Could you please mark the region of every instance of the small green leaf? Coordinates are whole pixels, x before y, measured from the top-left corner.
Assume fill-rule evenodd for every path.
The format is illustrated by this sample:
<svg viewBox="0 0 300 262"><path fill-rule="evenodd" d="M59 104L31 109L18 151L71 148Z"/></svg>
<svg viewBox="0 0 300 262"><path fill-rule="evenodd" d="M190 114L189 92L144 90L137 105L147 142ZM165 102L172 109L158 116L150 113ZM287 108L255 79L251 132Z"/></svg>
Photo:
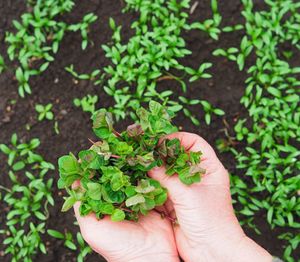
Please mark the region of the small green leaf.
<svg viewBox="0 0 300 262"><path fill-rule="evenodd" d="M18 171L24 168L25 167L25 163L23 161L19 161L15 163L12 167L12 168L14 171Z"/></svg>
<svg viewBox="0 0 300 262"><path fill-rule="evenodd" d="M60 239L64 239L65 237L63 234L56 230L50 229L48 229L47 232L49 235L55 238Z"/></svg>
<svg viewBox="0 0 300 262"><path fill-rule="evenodd" d="M111 220L115 222L123 221L125 219L125 215L124 211L119 209L115 209L112 214L111 216Z"/></svg>
<svg viewBox="0 0 300 262"><path fill-rule="evenodd" d="M71 208L73 207L73 206L76 202L76 198L72 197L74 196L69 196L71 197L66 198L61 210L62 212L66 212L67 211Z"/></svg>
<svg viewBox="0 0 300 262"><path fill-rule="evenodd" d="M131 197L126 200L126 206L128 207L138 204L143 203L145 202L145 198L140 194L136 194L138 195L135 195Z"/></svg>

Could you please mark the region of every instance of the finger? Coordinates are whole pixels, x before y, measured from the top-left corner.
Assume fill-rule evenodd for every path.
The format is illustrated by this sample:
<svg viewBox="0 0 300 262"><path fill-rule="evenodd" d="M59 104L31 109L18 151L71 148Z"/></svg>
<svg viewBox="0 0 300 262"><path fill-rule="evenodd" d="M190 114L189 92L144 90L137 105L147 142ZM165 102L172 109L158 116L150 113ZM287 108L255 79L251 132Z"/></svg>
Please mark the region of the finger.
<svg viewBox="0 0 300 262"><path fill-rule="evenodd" d="M213 149L203 138L196 134L185 132L176 132L165 136L163 139L167 138L169 139L173 139L177 138L185 149L187 151L192 151L194 152L201 151L203 155L203 158L207 159L211 159L218 160L218 159Z"/></svg>
<svg viewBox="0 0 300 262"><path fill-rule="evenodd" d="M208 184L212 185L221 184L228 186L229 184L229 180L227 172L222 164L218 158L214 150L203 138L198 135L192 133L182 132L177 132L166 136L162 139L173 139L177 138L186 151L198 152L200 151L202 153L200 165L206 171L202 178L202 184Z"/></svg>
<svg viewBox="0 0 300 262"><path fill-rule="evenodd" d="M176 175L170 176L166 175L165 167L154 168L148 172L149 176L158 181L166 188L167 188L169 197L173 204L176 212L177 207L186 207L193 208L199 203L193 200L197 199L201 191L203 191L204 187L211 186L229 187L229 181L227 173L211 146L201 137L195 134L182 132L178 132L165 136L164 138L172 139L176 138L180 140L181 145L188 151L200 151L204 154L199 165L207 171L202 177L201 182L188 186L184 185L178 178Z"/></svg>
<svg viewBox="0 0 300 262"><path fill-rule="evenodd" d="M95 215L94 213L89 214L85 216L82 216L80 213L80 202L76 202L74 205L74 208L75 216L77 220L83 235L87 236L95 232L105 230L106 225L107 227L108 222L105 218L101 220L98 220Z"/></svg>
<svg viewBox="0 0 300 262"><path fill-rule="evenodd" d="M94 213L89 214L85 216L81 216L79 210L80 202L76 202L74 206L75 215L79 225L83 237L88 244L97 252L102 254L106 254L111 248L115 246L116 241L119 241L119 239L128 239L130 232L135 232L136 228L136 223L129 221L113 222L109 216L105 216L105 217L99 220Z"/></svg>
<svg viewBox="0 0 300 262"><path fill-rule="evenodd" d="M72 189L75 189L80 187L80 180L75 180L77 181L74 181L72 185Z"/></svg>
<svg viewBox="0 0 300 262"><path fill-rule="evenodd" d="M176 219L176 214L174 209L174 205L170 199L167 199L166 203L164 205L167 212L167 213L171 218Z"/></svg>

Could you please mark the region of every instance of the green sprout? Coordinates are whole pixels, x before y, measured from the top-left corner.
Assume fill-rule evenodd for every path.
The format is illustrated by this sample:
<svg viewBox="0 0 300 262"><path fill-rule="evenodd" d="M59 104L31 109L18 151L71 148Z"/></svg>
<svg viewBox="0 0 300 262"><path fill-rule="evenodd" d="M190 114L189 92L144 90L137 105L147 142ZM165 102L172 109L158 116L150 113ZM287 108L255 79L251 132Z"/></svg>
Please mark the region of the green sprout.
<svg viewBox="0 0 300 262"><path fill-rule="evenodd" d="M87 37L89 25L94 22L98 17L93 14L89 14L85 15L82 22L73 25L69 25L59 20L58 17L63 14L71 11L74 5L74 0L68 0L64 1L60 0L49 0L47 1L31 1L30 4L32 7L32 12L24 13L21 17L21 21L14 20L13 22L16 32L6 32L5 40L8 45L7 53L10 60L13 61L17 60L19 65L14 73L19 84L18 92L21 97L25 97L26 94L31 94L32 91L29 82L30 77L38 75L45 71L54 59L55 54L58 52L59 46L66 32L71 31L80 31L83 38L82 47L84 50L89 42Z"/></svg>
<svg viewBox="0 0 300 262"><path fill-rule="evenodd" d="M6 68L6 67L4 59L0 54L0 75Z"/></svg>
<svg viewBox="0 0 300 262"><path fill-rule="evenodd" d="M81 107L84 112L90 112L92 115L95 111L95 106L98 101L98 97L97 95L91 96L93 95L86 95L88 96L84 96L82 99L76 98L73 101L73 102L76 107Z"/></svg>
<svg viewBox="0 0 300 262"><path fill-rule="evenodd" d="M187 28L190 29L197 29L208 33L211 38L218 41L221 30L219 27L221 23L222 19L222 17L219 12L218 9L218 1L216 0L211 0L211 7L213 15L212 19L208 19L201 23L202 22L195 22L188 26Z"/></svg>
<svg viewBox="0 0 300 262"><path fill-rule="evenodd" d="M165 90L160 93L157 89L158 83L162 81L177 81L181 86L183 92L187 92L187 85L184 79L186 74L190 75L190 83L201 78L208 78L212 76L205 71L213 65L210 63L202 63L197 70L180 64L180 59L190 55L191 51L187 49L185 41L181 35L183 30L188 28L187 20L188 16L189 0L179 1L168 0L161 2L160 0L146 1L134 1L126 0L126 6L123 12L134 11L140 15L137 20L133 22L131 28L134 30L134 34L125 44L122 40L122 26L117 24L113 18L109 18L109 25L112 31L112 41L107 44L101 45L106 57L112 62L108 65L104 67L105 76L100 74L100 70L94 69L92 74L78 74L74 69L73 64L65 69L75 78L80 79L91 79L97 84L102 84L105 92L114 99L114 105L109 108L109 111L113 113L117 120L123 119L128 115L134 120L138 119L135 112L144 102L148 102L156 99L170 107L174 107L179 111L185 109L185 113L188 110L178 101L174 100L174 94L172 90ZM216 0L212 2L215 22L219 21L220 17L217 11L216 4ZM199 124L198 116L194 115L189 117L193 123ZM175 71L182 74L182 76L177 76L170 72Z"/></svg>
<svg viewBox="0 0 300 262"><path fill-rule="evenodd" d="M3 200L7 205L9 210L6 216L6 222L2 226L1 233L5 235L5 239L3 243L6 247L3 253L11 255L13 261L31 261L38 251L46 254L46 249L41 236L45 232L46 222L49 216L48 205L54 205L54 200L52 196L53 182L53 178L47 179L45 177L49 170L54 170L54 166L50 163L45 161L42 156L36 153L35 150L39 144L39 140L35 138L27 143L18 143L18 139L15 133L11 139L11 146L0 144L1 151L8 156L8 164L11 169L8 173L12 186L11 188L6 188L0 185L0 189L5 189L6 192ZM24 176L28 182L24 184Z"/></svg>
<svg viewBox="0 0 300 262"><path fill-rule="evenodd" d="M49 120L53 120L54 119L54 115L52 111L51 110L53 106L51 103L50 103L46 105L38 104L35 105L35 109L38 114L38 121L41 121L45 119Z"/></svg>
<svg viewBox="0 0 300 262"><path fill-rule="evenodd" d="M94 14L92 13L86 14L83 18L82 22L81 22L77 24L70 25L68 28L68 30L76 32L76 31L80 30L82 38L82 45L81 43L82 50L85 50L88 44L88 33L90 24L91 24L96 21L98 17Z"/></svg>
<svg viewBox="0 0 300 262"><path fill-rule="evenodd" d="M79 248L79 253L77 257L77 261L79 262L83 262L85 257L90 253L92 252L92 249L88 246L86 244L80 232L77 232L76 237L77 242L79 246L80 247L76 246L73 236L70 232L65 232L64 234L56 230L50 229L47 230L48 235L49 235L64 242L64 246L70 249L71 250L78 250Z"/></svg>

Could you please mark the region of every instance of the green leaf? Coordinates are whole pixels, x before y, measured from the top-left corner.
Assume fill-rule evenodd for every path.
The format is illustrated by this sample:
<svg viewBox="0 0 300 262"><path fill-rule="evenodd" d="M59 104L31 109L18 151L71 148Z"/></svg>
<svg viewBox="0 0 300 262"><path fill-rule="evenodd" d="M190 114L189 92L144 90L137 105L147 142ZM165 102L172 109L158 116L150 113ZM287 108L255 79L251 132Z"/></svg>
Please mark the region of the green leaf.
<svg viewBox="0 0 300 262"><path fill-rule="evenodd" d="M48 229L47 232L49 235L55 238L60 239L64 239L65 237L63 234L56 230L50 229Z"/></svg>
<svg viewBox="0 0 300 262"><path fill-rule="evenodd" d="M112 214L111 216L111 220L115 222L123 221L125 219L125 215L124 211L119 209L115 209Z"/></svg>
<svg viewBox="0 0 300 262"><path fill-rule="evenodd" d="M222 110L217 108L216 109L215 108L213 112L217 115L221 116L225 114L226 113Z"/></svg>
<svg viewBox="0 0 300 262"><path fill-rule="evenodd" d="M110 17L109 20L109 24L110 28L114 31L116 30L116 25L114 19Z"/></svg>
<svg viewBox="0 0 300 262"><path fill-rule="evenodd" d="M36 104L35 106L35 110L40 113L44 112L44 106L39 104Z"/></svg>
<svg viewBox="0 0 300 262"><path fill-rule="evenodd" d="M63 174L77 174L79 170L79 166L77 160L74 156L75 155L69 154L71 155L66 155L59 158L58 162L59 168L60 173Z"/></svg>
<svg viewBox="0 0 300 262"><path fill-rule="evenodd" d="M61 210L62 212L66 212L67 211L71 208L72 208L74 204L75 204L77 200L72 196L66 198Z"/></svg>
<svg viewBox="0 0 300 262"><path fill-rule="evenodd" d="M156 115L160 115L161 111L162 111L162 107L158 102L151 100L149 104L149 108L152 114Z"/></svg>
<svg viewBox="0 0 300 262"><path fill-rule="evenodd" d="M138 194L136 195L135 195L131 197L126 200L126 206L129 207L137 204L144 203L145 203L145 198L142 196L144 195Z"/></svg>
<svg viewBox="0 0 300 262"><path fill-rule="evenodd" d="M18 171L24 168L25 167L25 163L23 161L19 161L15 163L12 167L12 168L14 171Z"/></svg>
<svg viewBox="0 0 300 262"><path fill-rule="evenodd" d="M88 184L87 182L87 186L88 190L87 193L90 198L94 200L100 200L101 198L101 192L102 188L100 184L96 183L89 182Z"/></svg>
<svg viewBox="0 0 300 262"><path fill-rule="evenodd" d="M100 208L100 210L102 214L111 215L114 211L115 210L114 206L110 203L101 203Z"/></svg>
<svg viewBox="0 0 300 262"><path fill-rule="evenodd" d="M65 242L65 246L70 249L73 250L77 250L77 248L75 244L70 240L66 240Z"/></svg>
<svg viewBox="0 0 300 262"><path fill-rule="evenodd" d="M7 146L4 144L0 144L0 149L3 153L8 155L11 151L11 149Z"/></svg>
<svg viewBox="0 0 300 262"><path fill-rule="evenodd" d="M35 216L39 219L42 220L46 220L47 218L44 214L39 211L35 211L37 212L34 212Z"/></svg>
<svg viewBox="0 0 300 262"><path fill-rule="evenodd" d="M281 97L281 93L280 90L277 89L273 87L268 87L267 91L271 94L276 97Z"/></svg>

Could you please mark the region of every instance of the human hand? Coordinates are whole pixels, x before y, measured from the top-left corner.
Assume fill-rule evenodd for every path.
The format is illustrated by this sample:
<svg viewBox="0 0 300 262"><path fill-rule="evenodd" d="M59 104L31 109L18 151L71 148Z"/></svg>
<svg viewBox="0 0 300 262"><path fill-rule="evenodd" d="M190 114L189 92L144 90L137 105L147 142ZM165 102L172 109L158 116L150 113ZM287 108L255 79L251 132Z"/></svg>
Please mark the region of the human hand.
<svg viewBox="0 0 300 262"><path fill-rule="evenodd" d="M195 134L178 132L165 137L171 139L178 138L187 151L201 151L203 154L200 166L206 170L200 183L187 186L180 182L177 176L166 176L164 167L156 168L150 171L149 175L153 178L159 181L162 185L168 189L169 200L165 205L168 212L173 218L177 217L179 225L174 227L174 232L178 251L181 257L186 261L207 261L228 262L272 261L270 254L246 236L240 226L234 212L231 201L230 186L228 173L219 160L210 145L203 139Z"/></svg>
<svg viewBox="0 0 300 262"><path fill-rule="evenodd" d="M99 221L93 213L83 217L79 213L80 202L77 202L74 207L76 217L79 224L82 235L85 240L91 247L95 251L103 256L108 262L145 262L149 261L168 262L175 262L179 261L172 226L167 219L162 219L160 214L152 210L147 216L141 216L138 222L129 221L115 222L111 221L110 217L105 217Z"/></svg>

